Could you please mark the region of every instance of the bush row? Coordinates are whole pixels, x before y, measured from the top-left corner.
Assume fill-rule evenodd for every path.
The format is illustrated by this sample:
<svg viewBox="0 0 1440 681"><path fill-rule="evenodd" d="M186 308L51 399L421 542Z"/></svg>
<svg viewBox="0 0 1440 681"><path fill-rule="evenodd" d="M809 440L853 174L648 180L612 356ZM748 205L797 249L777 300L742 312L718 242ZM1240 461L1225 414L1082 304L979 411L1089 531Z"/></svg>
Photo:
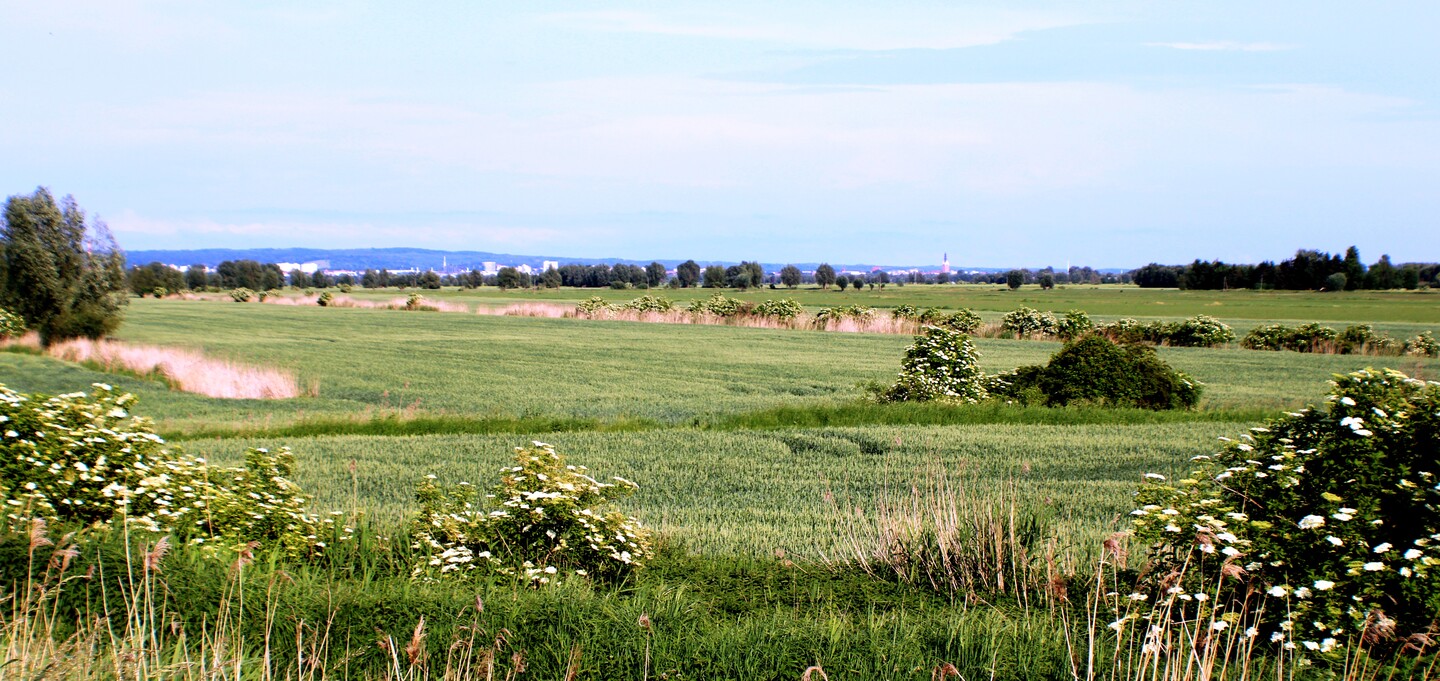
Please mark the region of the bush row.
<svg viewBox="0 0 1440 681"><path fill-rule="evenodd" d="M1353 325L1339 331L1316 323L1308 323L1295 327L1276 324L1260 326L1251 330L1241 341L1242 348L1260 350L1290 350L1298 352L1327 352L1343 354L1362 353L1380 355L1395 355L1440 356L1440 345L1428 330L1402 342L1384 334L1376 333L1370 324Z"/></svg>

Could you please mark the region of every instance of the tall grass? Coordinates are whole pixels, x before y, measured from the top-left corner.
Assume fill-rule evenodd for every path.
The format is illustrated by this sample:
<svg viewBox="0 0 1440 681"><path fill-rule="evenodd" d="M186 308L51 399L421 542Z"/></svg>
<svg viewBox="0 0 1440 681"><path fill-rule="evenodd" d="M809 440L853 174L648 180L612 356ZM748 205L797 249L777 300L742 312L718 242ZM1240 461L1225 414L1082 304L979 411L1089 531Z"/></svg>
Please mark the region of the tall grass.
<svg viewBox="0 0 1440 681"><path fill-rule="evenodd" d="M160 379L175 389L214 398L233 399L282 399L317 395L319 385L313 384L303 390L293 374L273 368L260 367L209 357L198 350L129 343L113 340L70 339L42 348L34 333L15 339L3 340L4 347L16 347L106 371Z"/></svg>

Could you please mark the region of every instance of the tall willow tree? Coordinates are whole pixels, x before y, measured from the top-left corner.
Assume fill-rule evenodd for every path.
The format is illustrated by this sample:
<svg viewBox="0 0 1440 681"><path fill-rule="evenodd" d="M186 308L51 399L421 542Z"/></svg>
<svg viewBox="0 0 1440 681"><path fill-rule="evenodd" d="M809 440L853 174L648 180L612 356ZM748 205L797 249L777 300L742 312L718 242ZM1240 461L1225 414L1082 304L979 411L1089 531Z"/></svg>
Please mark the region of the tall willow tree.
<svg viewBox="0 0 1440 681"><path fill-rule="evenodd" d="M118 249L106 225L99 220L87 222L85 214L70 195L58 205L48 189L40 187L32 194L9 196L0 225L0 250L3 254L3 278L0 282L0 303L19 314L30 328L37 330L44 345L75 337L101 338L119 326L126 301L123 253Z"/></svg>

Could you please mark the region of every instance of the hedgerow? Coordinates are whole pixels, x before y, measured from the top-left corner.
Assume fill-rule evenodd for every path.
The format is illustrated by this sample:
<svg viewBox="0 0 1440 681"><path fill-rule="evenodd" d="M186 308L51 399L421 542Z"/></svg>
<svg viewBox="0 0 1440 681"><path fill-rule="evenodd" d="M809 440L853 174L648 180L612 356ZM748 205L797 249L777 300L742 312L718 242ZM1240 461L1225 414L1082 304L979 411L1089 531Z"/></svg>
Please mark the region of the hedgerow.
<svg viewBox="0 0 1440 681"><path fill-rule="evenodd" d="M436 484L432 475L417 487L416 498L422 508L412 524L413 548L424 553L412 574L431 578L494 575L515 577L534 584L546 584L572 577L616 578L642 566L653 554L649 530L617 511L604 511L602 506L636 491L635 483L616 477L604 484L589 476L585 467L568 465L551 445L534 441L530 447L516 447L517 466L502 468L500 481L483 499L474 486L464 482L447 487Z"/></svg>
<svg viewBox="0 0 1440 681"><path fill-rule="evenodd" d="M989 386L994 394L1025 403L1042 403L1048 406L1064 406L1074 402L1085 402L1114 407L1133 407L1158 410L1194 408L1198 403L1203 388L1197 381L1162 361L1150 345L1118 344L1102 336L1091 335L1067 343L1046 365L1024 367L992 377Z"/></svg>
<svg viewBox="0 0 1440 681"><path fill-rule="evenodd" d="M752 313L758 316L787 321L793 320L803 313L803 307L796 301L788 299L771 299L763 301L755 306Z"/></svg>
<svg viewBox="0 0 1440 681"><path fill-rule="evenodd" d="M1224 575L1214 608L1237 611L1247 607L1247 595L1265 593L1283 603L1261 612L1270 640L1315 653L1340 655L1346 640L1363 639L1369 647L1393 649L1409 635L1434 631L1440 611L1440 405L1440 383L1419 381L1391 369L1369 369L1337 377L1326 407L1288 413L1246 433L1213 456L1196 457L1200 466L1184 479L1172 482L1153 472L1138 493L1133 525L1135 536L1149 547L1150 574L1158 597L1195 590L1206 576Z"/></svg>
<svg viewBox="0 0 1440 681"><path fill-rule="evenodd" d="M1056 335L1059 329L1058 321L1052 312L1043 312L1027 307L1022 307L1005 314L1002 318L1001 326L1002 330L1024 337L1040 335Z"/></svg>
<svg viewBox="0 0 1440 681"><path fill-rule="evenodd" d="M255 295L254 291L243 287L230 290L229 294L232 300L239 303L249 302Z"/></svg>

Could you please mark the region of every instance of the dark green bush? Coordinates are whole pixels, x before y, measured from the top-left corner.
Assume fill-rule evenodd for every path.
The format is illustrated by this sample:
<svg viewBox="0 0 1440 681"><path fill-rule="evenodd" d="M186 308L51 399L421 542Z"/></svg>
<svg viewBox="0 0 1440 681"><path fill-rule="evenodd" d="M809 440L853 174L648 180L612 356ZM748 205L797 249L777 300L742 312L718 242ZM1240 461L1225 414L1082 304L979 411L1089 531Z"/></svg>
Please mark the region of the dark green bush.
<svg viewBox="0 0 1440 681"><path fill-rule="evenodd" d="M1135 407L1155 410L1192 408L1199 402L1201 384L1163 362L1150 346L1130 344L1122 345L1098 335L1090 335L1068 343L1044 366L1028 366L994 377L990 390L1007 398L1028 403L1040 401L1049 406L1063 406L1077 402L1119 407Z"/></svg>

